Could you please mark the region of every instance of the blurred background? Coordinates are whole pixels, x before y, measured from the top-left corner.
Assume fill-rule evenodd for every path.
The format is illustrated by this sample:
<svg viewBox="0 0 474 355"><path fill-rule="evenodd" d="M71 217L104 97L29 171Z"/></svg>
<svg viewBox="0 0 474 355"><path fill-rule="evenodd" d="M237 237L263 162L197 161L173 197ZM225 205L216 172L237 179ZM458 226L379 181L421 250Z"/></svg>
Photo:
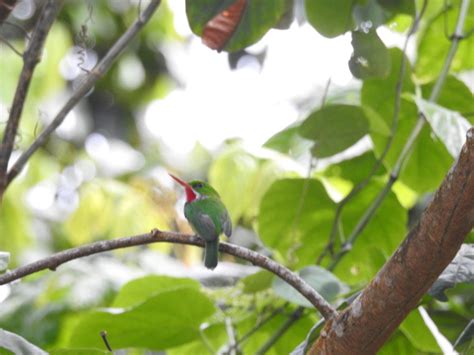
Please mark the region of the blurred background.
<svg viewBox="0 0 474 355"><path fill-rule="evenodd" d="M338 175L363 177L357 168L369 170L375 160L370 139L366 137L344 153L314 162L310 154L312 143L298 136L291 128L324 103L359 104L361 81L354 79L347 65L352 53L350 33L331 39L324 38L304 20L303 1L295 0L295 19L287 30L272 29L255 45L231 54L209 50L191 31L186 16L185 1L163 1L157 12L107 73L73 110L43 148L35 154L4 195L0 219L0 249L11 253L9 269L31 262L55 252L94 241L146 233L154 228L191 232L183 214L184 194L166 172L172 172L186 180L207 179L220 193L236 227L231 241L266 254L270 253L255 232L260 201L273 182L283 177L305 177L334 163L355 156L362 157L352 165L333 167L322 180L331 199L338 202L353 186ZM32 275L31 281L15 288L15 297L10 297L11 289L7 286L0 287L0 324L43 346L61 343L65 335L59 330L74 321L74 313L94 306L107 304L123 284L140 276L154 274L195 278L207 286L234 285L237 279L256 272L256 268L226 255L214 273L203 268L201 249L189 246L156 244L73 261L55 271ZM48 36L42 60L36 69L27 99L13 154L13 161L54 117L84 77L137 17L138 11L148 5L147 1L130 0L76 1L68 0ZM0 132L5 125L22 65L22 58L0 40ZM0 27L0 35L21 52L25 47L25 30L30 31L39 13L40 0L21 0L6 23ZM376 30L386 47L402 46L411 17L402 15ZM398 184L396 207L404 210L414 206L419 195L404 184ZM295 342L302 339L316 319L305 316L299 326ZM400 241L406 231L404 213L395 237ZM226 303L238 302L232 294L214 293ZM458 323L450 335L454 337L462 330L464 318L458 315ZM415 41L410 41L407 56L414 60ZM365 274L354 282L367 281ZM427 190L436 187L440 181L435 181ZM361 258L359 267L363 270L365 261ZM377 254L377 260L383 263L384 258ZM448 156L445 166L453 162Z"/></svg>

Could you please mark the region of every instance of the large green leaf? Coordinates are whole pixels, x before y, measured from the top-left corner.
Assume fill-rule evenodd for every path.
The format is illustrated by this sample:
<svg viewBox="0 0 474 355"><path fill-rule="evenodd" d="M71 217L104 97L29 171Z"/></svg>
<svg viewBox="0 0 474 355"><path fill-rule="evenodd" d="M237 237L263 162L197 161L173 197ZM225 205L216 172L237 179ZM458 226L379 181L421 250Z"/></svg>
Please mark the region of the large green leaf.
<svg viewBox="0 0 474 355"><path fill-rule="evenodd" d="M382 266L399 245L405 236L407 229L407 211L401 206L394 193L390 192L385 198L366 227L357 238L349 253L347 253L337 266L334 272L342 281L352 284L356 284L359 282L366 282L371 279ZM372 204L374 199L383 187L384 182L376 180L365 187L364 190L349 201L343 211L342 215L343 229L347 238L349 233L352 231L368 208Z"/></svg>
<svg viewBox="0 0 474 355"><path fill-rule="evenodd" d="M305 5L306 15L310 24L323 36L331 38L343 34L353 28L352 9L354 4L354 0L335 0L331 1L325 0L319 1L309 0L305 0Z"/></svg>
<svg viewBox="0 0 474 355"><path fill-rule="evenodd" d="M414 15L415 13L415 1L413 0L377 0L378 3L386 9L397 13L402 13L410 15Z"/></svg>
<svg viewBox="0 0 474 355"><path fill-rule="evenodd" d="M452 159L443 145L436 137L431 137L429 127L424 128L415 143L410 156L407 160L401 173L400 180L411 188L419 193L430 191L437 188L452 163ZM390 75L384 79L371 79L365 80L362 89L361 100L365 109L370 110L371 115L385 121L387 126L391 128L394 114L396 86L398 81L402 56L402 52L398 49L391 49L392 67ZM390 150L384 161L386 168L393 168L418 119L417 107L412 101L401 98L397 128ZM371 136L376 154L381 154L387 144L388 137L379 130L371 130ZM410 78L411 71L407 62L403 84L403 92L407 96L414 95L414 85Z"/></svg>
<svg viewBox="0 0 474 355"><path fill-rule="evenodd" d="M468 121L457 112L446 109L440 106L420 98L415 98L415 101L420 111L422 112L429 123L433 131L441 140L451 155L455 158L457 158L466 139L466 134L471 125Z"/></svg>
<svg viewBox="0 0 474 355"><path fill-rule="evenodd" d="M261 0L257 1L248 1L241 20L234 33L226 45L224 49L230 52L242 49L255 43L262 38L265 33L273 27L277 26L290 9L292 2L285 0ZM204 28L208 22L217 14L226 9L229 5L233 3L233 0L186 0L186 10L188 21L193 32L201 36Z"/></svg>
<svg viewBox="0 0 474 355"><path fill-rule="evenodd" d="M222 199L228 210L234 224L240 220L245 224L250 225L255 218L258 212L258 207L262 197L270 185L274 181L280 176L285 174L286 167L283 160L269 159L261 159L240 147L234 146L224 151L213 163L209 171L209 178L210 182L220 194Z"/></svg>
<svg viewBox="0 0 474 355"><path fill-rule="evenodd" d="M382 347L377 353L379 355L391 355L395 354L400 355L410 355L417 354L421 355L424 353L418 352L414 352L413 344L410 341L400 330L397 330Z"/></svg>
<svg viewBox="0 0 474 355"><path fill-rule="evenodd" d="M412 344L414 348L425 352L436 353L440 352L440 348L433 335L427 326L421 315L419 310L413 310L404 320L400 326L400 329L403 333L409 340Z"/></svg>
<svg viewBox="0 0 474 355"><path fill-rule="evenodd" d="M133 280L123 286L112 304L112 307L119 308L126 308L134 306L163 291L175 290L181 288L192 288L198 290L200 286L199 282L191 279L151 275L145 277Z"/></svg>
<svg viewBox="0 0 474 355"><path fill-rule="evenodd" d="M390 72L390 55L388 50L378 36L375 29L372 29L366 32L360 30L356 31L352 31L352 39L353 53L349 61L349 67L352 73L356 78L364 80L368 78L376 77L385 78Z"/></svg>
<svg viewBox="0 0 474 355"><path fill-rule="evenodd" d="M348 287L343 283L333 274L325 269L315 265L304 268L298 272L299 276L304 280L325 299L329 302L335 301L338 296L348 291ZM288 301L304 307L314 307L311 303L294 288L280 278L275 278L273 282L273 289L277 295Z"/></svg>
<svg viewBox="0 0 474 355"><path fill-rule="evenodd" d="M143 348L157 350L161 350L190 342L199 338L199 329L202 322L216 311L215 306L209 298L194 288L181 288L170 290L159 293L137 306L125 310L121 309L111 309L91 312L81 316L76 327L72 330L68 337L68 347L90 347L102 349L103 343L99 335L100 331L106 330L108 334L108 339L112 347L116 349L127 348Z"/></svg>
<svg viewBox="0 0 474 355"><path fill-rule="evenodd" d="M314 179L282 179L275 182L265 194L260 205L260 212L258 218L258 231L263 242L269 247L277 251L287 260L294 261L296 265L301 267L313 263L325 244L334 214L335 203L329 197L321 182Z"/></svg>
<svg viewBox="0 0 474 355"><path fill-rule="evenodd" d="M450 110L456 111L463 115L472 124L474 124L474 98L473 94L467 85L462 81L453 76L448 76L443 85L439 96L437 100L437 104ZM434 86L434 81L422 86L422 91L424 99L428 99Z"/></svg>
<svg viewBox="0 0 474 355"><path fill-rule="evenodd" d="M254 274L253 274L241 279L240 282L243 286L243 292L246 293L253 294L262 291L266 290L271 287L272 282L275 275L267 271L263 270Z"/></svg>
<svg viewBox="0 0 474 355"><path fill-rule="evenodd" d="M346 180L348 180L356 184L367 178L372 169L376 163L376 159L372 151L365 153L361 155L348 160L345 160L339 163L330 165L324 172L324 176L329 178L336 177ZM382 165L378 170L375 175L378 176L383 176L386 172Z"/></svg>
<svg viewBox="0 0 474 355"><path fill-rule="evenodd" d="M315 142L312 152L316 156L320 158L331 156L342 151L351 146L368 133L368 122L363 110L359 106L345 105L330 105L315 111L308 116L300 127L299 131L300 135Z"/></svg>
<svg viewBox="0 0 474 355"><path fill-rule="evenodd" d="M418 79L425 82L435 79L440 73L448 53L451 42L449 36L453 33L457 19L460 7L460 0L453 0L447 8L447 10L437 14L431 20L425 27L424 31L420 38L415 72ZM474 62L472 59L472 48L474 48L474 37L471 33L471 35L460 41L453 61L450 67L450 71L457 72L474 68ZM471 1L464 26L464 33L466 33L474 28L474 5ZM432 6L439 6L439 2L433 2Z"/></svg>

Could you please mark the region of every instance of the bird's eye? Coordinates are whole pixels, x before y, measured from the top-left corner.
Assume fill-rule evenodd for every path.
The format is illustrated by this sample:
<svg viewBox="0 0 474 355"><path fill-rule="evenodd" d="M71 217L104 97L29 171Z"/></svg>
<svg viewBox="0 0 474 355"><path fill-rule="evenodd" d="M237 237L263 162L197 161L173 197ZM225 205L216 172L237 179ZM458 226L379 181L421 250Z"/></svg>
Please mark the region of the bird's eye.
<svg viewBox="0 0 474 355"><path fill-rule="evenodd" d="M197 183L195 187L199 189L203 187L203 184L202 183L198 183L198 185Z"/></svg>

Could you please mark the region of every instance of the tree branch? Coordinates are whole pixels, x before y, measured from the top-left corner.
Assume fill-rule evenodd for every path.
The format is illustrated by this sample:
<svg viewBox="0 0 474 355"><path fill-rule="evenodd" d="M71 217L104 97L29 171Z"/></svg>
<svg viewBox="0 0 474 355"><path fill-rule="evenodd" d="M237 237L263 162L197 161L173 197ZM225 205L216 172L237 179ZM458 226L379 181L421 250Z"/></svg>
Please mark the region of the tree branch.
<svg viewBox="0 0 474 355"><path fill-rule="evenodd" d="M474 226L474 127L467 132L467 139L457 162L444 179L434 198L423 214L417 226L410 231L404 241L390 259L371 282L348 308L341 312L337 318L328 321L319 338L312 346L309 354L375 354L408 314L415 308L419 301L454 257L468 234Z"/></svg>
<svg viewBox="0 0 474 355"><path fill-rule="evenodd" d="M135 236L97 242L69 249L52 255L48 257L7 272L0 276L0 286L46 269L54 270L59 266L69 261L91 255L116 249L125 248L140 245L161 242L168 242L172 243L193 245L203 247L204 244L201 238L191 235L173 232L168 232L155 230L149 233ZM219 246L220 251L246 260L275 274L299 291L305 298L309 300L322 315L327 320L337 316L337 312L323 297L301 278L295 273L271 259L256 252L236 245L222 242Z"/></svg>
<svg viewBox="0 0 474 355"><path fill-rule="evenodd" d="M28 43L28 47L23 56L24 64L18 82L9 117L0 148L0 201L7 184L7 172L8 164L14 145L14 143L28 91L35 68L40 61L42 50L48 34L57 15L64 1L49 0L44 6L32 36Z"/></svg>
<svg viewBox="0 0 474 355"><path fill-rule="evenodd" d="M113 63L121 53L129 44L140 30L144 27L160 4L161 0L151 0L147 7L137 19L119 39L115 43L101 60L85 77L82 82L66 103L47 127L39 135L27 150L21 154L21 155L9 171L7 177L5 189L24 167L29 159L36 151L40 147L45 143L48 138L60 125L64 120L67 115L75 106L94 86L97 81L109 70Z"/></svg>

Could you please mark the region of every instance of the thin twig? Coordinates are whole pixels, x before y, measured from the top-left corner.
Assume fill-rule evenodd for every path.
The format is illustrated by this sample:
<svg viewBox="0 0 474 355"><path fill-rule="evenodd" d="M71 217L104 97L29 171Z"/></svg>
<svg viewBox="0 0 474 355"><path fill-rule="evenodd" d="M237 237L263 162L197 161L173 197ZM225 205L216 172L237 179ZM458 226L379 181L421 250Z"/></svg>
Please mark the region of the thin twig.
<svg viewBox="0 0 474 355"><path fill-rule="evenodd" d="M203 247L203 242L201 238L193 235L155 230L149 233L130 237L101 241L65 250L57 253L45 258L10 271L0 276L0 285L6 284L19 279L25 276L47 269L54 270L59 266L69 261L87 256L112 250L146 244L161 242L168 242L172 243L193 245ZM221 242L219 248L220 251L244 259L273 273L292 286L306 298L321 313L324 318L330 319L338 315L337 311L316 291L305 281L295 273L278 263L269 258L254 251L232 244Z"/></svg>
<svg viewBox="0 0 474 355"><path fill-rule="evenodd" d="M113 352L113 351L107 338L107 331L103 330L100 333L100 335L108 351Z"/></svg>
<svg viewBox="0 0 474 355"><path fill-rule="evenodd" d="M2 42L6 45L16 54L22 58L23 58L23 53L22 53L13 46L6 38L1 35L0 36L0 42Z"/></svg>
<svg viewBox="0 0 474 355"><path fill-rule="evenodd" d="M304 313L304 308L298 307L291 315L287 320L272 336L256 353L258 355L262 355L266 353L282 336L292 325L301 318Z"/></svg>
<svg viewBox="0 0 474 355"><path fill-rule="evenodd" d="M335 255L329 269L333 270L339 261L351 248L358 236L369 222L384 199L391 190L391 188L398 178L404 163L410 153L412 148L426 121L423 113L419 112L417 121L401 152L390 173L389 179L384 187L375 198L352 232L346 243L343 244L339 253ZM441 72L435 84L428 101L435 102L438 98L447 76L453 59L459 44L459 41L463 39L463 28L469 6L469 0L463 0L460 7L456 27L448 53Z"/></svg>
<svg viewBox="0 0 474 355"><path fill-rule="evenodd" d="M284 303L286 304L282 306L277 308L266 317L257 322L257 324L241 337L236 341L234 345L228 345L228 347L227 351L230 351L228 352L224 351L223 353L227 355L233 349L238 347L245 343L248 338L249 338L258 331L267 323L272 319L279 314L283 313L282 312L288 304L289 303Z"/></svg>
<svg viewBox="0 0 474 355"><path fill-rule="evenodd" d="M405 75L407 60L406 55L409 39L417 30L421 19L427 7L427 0L425 0L410 29L406 37L402 51L403 55L400 67L396 89L394 107L391 130L386 144L382 153L373 166L367 177L356 185L352 189L347 196L346 196L338 203L328 242L325 248L316 261L316 264L321 264L322 261L327 254L333 255L336 236L341 227L341 221L342 211L349 201L357 195L360 191L366 187L381 167L392 145L398 126L399 117L401 102L401 98L403 87L403 79Z"/></svg>
<svg viewBox="0 0 474 355"><path fill-rule="evenodd" d="M9 171L6 182L6 187L15 178L24 167L29 159L35 152L40 147L46 142L48 138L59 126L64 120L66 116L87 93L93 88L95 84L110 68L113 63L121 53L129 44L149 20L160 4L161 0L152 0L142 14L115 43L101 60L84 78L82 82L66 103L51 122L39 135L27 150L21 154L21 155Z"/></svg>
<svg viewBox="0 0 474 355"><path fill-rule="evenodd" d="M11 108L9 117L0 148L0 201L7 184L7 170L9 161L14 145L14 143L28 91L35 68L40 60L42 51L46 38L59 11L62 5L63 1L49 0L44 6L33 33L23 57L24 64L20 76Z"/></svg>

